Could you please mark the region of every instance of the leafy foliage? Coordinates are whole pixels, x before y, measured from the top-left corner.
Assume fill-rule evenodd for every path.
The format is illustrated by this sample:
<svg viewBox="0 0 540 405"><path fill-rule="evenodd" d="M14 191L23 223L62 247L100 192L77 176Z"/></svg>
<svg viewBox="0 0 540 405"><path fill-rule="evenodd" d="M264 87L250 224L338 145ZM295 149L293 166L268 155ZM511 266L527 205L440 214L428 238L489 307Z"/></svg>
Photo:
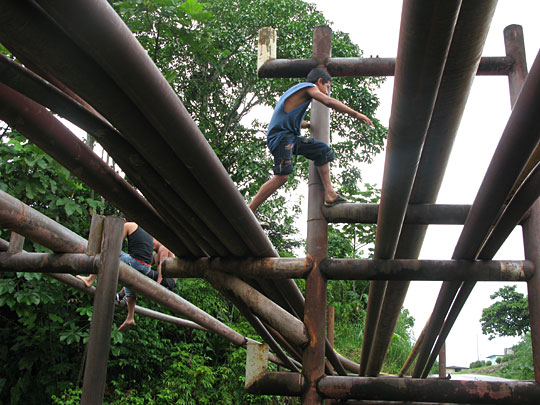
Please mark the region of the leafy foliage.
<svg viewBox="0 0 540 405"><path fill-rule="evenodd" d="M489 297L492 299L501 299L482 311L482 315L480 320L483 334L488 335L490 340L498 336L519 336L530 330L528 303L527 298L522 294L516 291L517 285L503 287Z"/></svg>
<svg viewBox="0 0 540 405"><path fill-rule="evenodd" d="M528 332L523 337L521 342L517 345L513 347L514 351L514 354L504 356L502 364L503 364L501 371L501 376L511 379L526 380L535 380L532 353L532 345L530 332Z"/></svg>
<svg viewBox="0 0 540 405"><path fill-rule="evenodd" d="M94 193L83 183L48 155L21 135L15 131L6 131L0 139L0 189L13 195L26 204L58 222L79 234L86 235L89 230L89 217L92 213L97 212L107 215L115 212L110 205L106 205L102 200L94 197ZM44 251L43 247L33 243L25 243L25 249L32 251ZM0 232L0 236L8 238L7 234Z"/></svg>

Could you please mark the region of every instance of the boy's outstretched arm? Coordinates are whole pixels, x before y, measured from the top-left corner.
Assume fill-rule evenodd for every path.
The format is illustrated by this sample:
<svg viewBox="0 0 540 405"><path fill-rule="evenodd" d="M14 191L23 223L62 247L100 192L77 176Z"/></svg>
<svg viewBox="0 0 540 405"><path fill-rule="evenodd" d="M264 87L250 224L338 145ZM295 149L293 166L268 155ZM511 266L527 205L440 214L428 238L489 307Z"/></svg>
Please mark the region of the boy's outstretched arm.
<svg viewBox="0 0 540 405"><path fill-rule="evenodd" d="M371 126L373 126L372 121L365 115L349 107L340 101L327 95L322 92L316 87L308 87L307 90L308 94L314 99L320 102L329 108L339 112L348 114L352 116L362 122Z"/></svg>

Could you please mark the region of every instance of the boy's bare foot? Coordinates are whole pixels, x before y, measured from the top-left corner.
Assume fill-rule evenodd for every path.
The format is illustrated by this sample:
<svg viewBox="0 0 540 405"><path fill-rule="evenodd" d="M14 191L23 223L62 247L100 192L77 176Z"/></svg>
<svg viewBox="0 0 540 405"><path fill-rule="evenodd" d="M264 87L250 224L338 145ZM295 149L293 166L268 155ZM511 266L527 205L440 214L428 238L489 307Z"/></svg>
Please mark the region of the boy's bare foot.
<svg viewBox="0 0 540 405"><path fill-rule="evenodd" d="M118 329L119 332L123 332L128 330L134 326L134 320L130 320L126 319Z"/></svg>
<svg viewBox="0 0 540 405"><path fill-rule="evenodd" d="M93 282L94 280L89 277L79 276L81 275L76 275L77 278L84 282L84 283L87 288L91 288L93 286Z"/></svg>

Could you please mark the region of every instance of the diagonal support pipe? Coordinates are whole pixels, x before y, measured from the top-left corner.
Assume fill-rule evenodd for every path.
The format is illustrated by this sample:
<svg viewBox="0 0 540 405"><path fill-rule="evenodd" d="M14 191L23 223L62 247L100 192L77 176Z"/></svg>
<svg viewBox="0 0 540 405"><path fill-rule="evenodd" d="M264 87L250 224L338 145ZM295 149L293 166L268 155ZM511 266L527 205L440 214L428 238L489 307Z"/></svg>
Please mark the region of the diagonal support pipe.
<svg viewBox="0 0 540 405"><path fill-rule="evenodd" d="M482 51L497 3L496 0L479 2L463 2L459 14L433 112L409 202L410 205L435 203L454 141L470 90L481 59ZM409 285L409 281L399 282L392 281L388 283L381 312L382 323L378 327L376 334L376 344L372 363L369 367L369 375L375 375L379 372L390 343ZM396 258L418 258L427 227L405 224L402 230L396 252Z"/></svg>
<svg viewBox="0 0 540 405"><path fill-rule="evenodd" d="M392 259L394 256L426 135L455 26L461 2L457 1L404 1L402 15L395 75L395 81L383 181L382 194L379 211L375 247L375 259ZM387 283L383 281L372 281L370 287L359 375L365 374L371 354L372 346Z"/></svg>
<svg viewBox="0 0 540 405"><path fill-rule="evenodd" d="M491 226L495 223L506 200L520 174L540 140L540 124L536 118L538 105L540 105L540 53L539 51L527 77L511 115L505 128L474 202L453 254L453 259L475 259L491 230ZM419 357L413 376L421 375L436 338L442 327L442 323L460 286L454 283L443 283L433 313L431 321L427 326L426 340Z"/></svg>

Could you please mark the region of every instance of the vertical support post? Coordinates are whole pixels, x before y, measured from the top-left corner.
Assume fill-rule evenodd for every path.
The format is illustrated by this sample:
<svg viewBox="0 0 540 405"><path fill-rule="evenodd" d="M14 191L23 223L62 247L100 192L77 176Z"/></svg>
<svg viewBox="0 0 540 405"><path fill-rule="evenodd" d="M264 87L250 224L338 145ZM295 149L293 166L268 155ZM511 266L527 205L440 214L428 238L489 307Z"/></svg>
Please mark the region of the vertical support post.
<svg viewBox="0 0 540 405"><path fill-rule="evenodd" d="M439 357L439 378L446 378L446 341L442 346L439 352L438 359Z"/></svg>
<svg viewBox="0 0 540 405"><path fill-rule="evenodd" d="M305 379L304 391L302 397L302 404L323 404L323 397L317 392L316 385L318 380L325 375L325 320L327 287L326 280L320 269L320 262L327 256L328 240L328 224L321 210L324 200L324 188L316 167L310 161L309 174L307 240L307 255L313 259L313 267L306 281L306 293L304 321L309 340L303 354L303 372ZM329 143L329 109L315 100L312 102L310 127L313 138ZM314 28L313 55L320 65L325 65L331 54L331 29L326 26Z"/></svg>
<svg viewBox="0 0 540 405"><path fill-rule="evenodd" d="M332 348L334 347L335 327L334 329L335 312L335 308L333 305L329 305L327 311L327 338Z"/></svg>
<svg viewBox="0 0 540 405"><path fill-rule="evenodd" d="M512 108L513 108L528 74L522 26L517 25L509 25L504 30L504 35L506 54L513 59L513 65L509 75L510 99ZM532 278L527 282L529 311L530 321L534 374L536 383L540 383L540 274L536 271ZM536 267L540 266L540 200L537 200L532 206L529 211L529 215L522 225L525 258L534 262Z"/></svg>
<svg viewBox="0 0 540 405"><path fill-rule="evenodd" d="M10 253L17 253L22 252L25 239L25 237L17 233L13 232L11 232L9 244L7 252Z"/></svg>
<svg viewBox="0 0 540 405"><path fill-rule="evenodd" d="M265 344L251 342L247 342L246 345L247 352L246 361L246 365L245 388L247 389L268 371L268 366L269 346Z"/></svg>
<svg viewBox="0 0 540 405"><path fill-rule="evenodd" d="M506 54L509 57L514 61L510 72L508 76L510 91L510 95L511 107L513 108L528 74L527 69L526 57L524 43L523 30L520 25L510 25L504 28L504 38Z"/></svg>
<svg viewBox="0 0 540 405"><path fill-rule="evenodd" d="M90 229L87 248L85 253L89 256L93 256L99 254L101 251L101 246L103 239L103 229L105 217L101 215L93 215L91 221Z"/></svg>
<svg viewBox="0 0 540 405"><path fill-rule="evenodd" d="M116 292L119 270L119 257L122 243L123 221L120 217L106 217L103 222L103 239L99 271L99 278L94 299L94 306L88 346L87 359L85 367L81 405L102 404L105 387L107 366L114 309L114 296ZM90 239L100 240L99 235L90 235ZM100 229L97 225L93 230Z"/></svg>
<svg viewBox="0 0 540 405"><path fill-rule="evenodd" d="M270 60L276 59L277 53L277 33L276 29L269 27L264 27L259 30L258 35L258 48L257 71L266 62Z"/></svg>
<svg viewBox="0 0 540 405"><path fill-rule="evenodd" d="M540 384L540 272L536 271L533 276L527 283L528 293L528 299L531 333L532 348L535 382ZM529 215L522 225L525 258L534 262L537 269L540 268L540 199L534 203L529 212Z"/></svg>

